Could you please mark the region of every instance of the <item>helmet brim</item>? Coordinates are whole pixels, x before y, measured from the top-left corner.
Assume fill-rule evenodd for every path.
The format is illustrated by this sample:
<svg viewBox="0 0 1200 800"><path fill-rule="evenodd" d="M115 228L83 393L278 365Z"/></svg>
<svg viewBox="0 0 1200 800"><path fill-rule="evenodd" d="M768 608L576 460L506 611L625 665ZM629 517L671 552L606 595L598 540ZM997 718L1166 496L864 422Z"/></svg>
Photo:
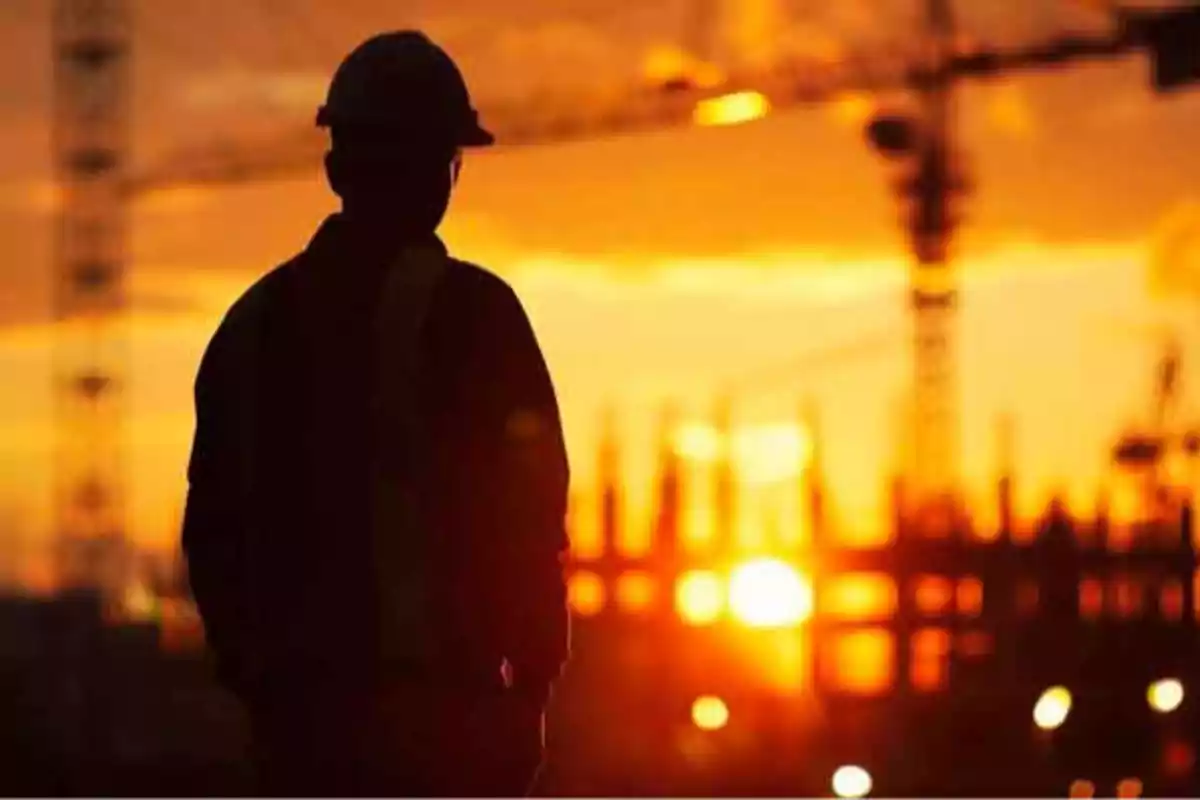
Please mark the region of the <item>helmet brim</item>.
<svg viewBox="0 0 1200 800"><path fill-rule="evenodd" d="M347 119L336 114L326 105L322 105L318 110L315 121L317 126L321 128L333 128L343 124L350 127L361 126L368 128L375 127L381 130L389 130L394 128L389 124L380 124L376 121L362 121ZM495 135L476 123L469 125L455 136L454 146L469 148L477 148L490 147L496 143Z"/></svg>
<svg viewBox="0 0 1200 800"><path fill-rule="evenodd" d="M495 137L491 132L480 126L476 126L465 131L458 146L469 148L476 148L489 147L495 144Z"/></svg>

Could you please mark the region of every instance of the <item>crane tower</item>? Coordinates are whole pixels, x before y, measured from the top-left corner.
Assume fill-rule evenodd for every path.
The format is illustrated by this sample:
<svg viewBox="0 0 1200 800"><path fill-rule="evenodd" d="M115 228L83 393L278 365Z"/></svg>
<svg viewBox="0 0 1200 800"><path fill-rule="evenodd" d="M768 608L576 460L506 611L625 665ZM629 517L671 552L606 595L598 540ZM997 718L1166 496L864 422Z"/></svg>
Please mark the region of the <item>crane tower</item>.
<svg viewBox="0 0 1200 800"><path fill-rule="evenodd" d="M122 458L123 418L126 370L121 313L125 306L124 272L128 224L125 197L130 135L131 21L129 0L55 0L52 19L53 79L52 145L55 176L60 194L53 244L53 305L57 331L53 359L57 443L54 457L55 563L60 588L87 588L107 593L117 588L121 576L125 535L124 463Z"/></svg>
<svg viewBox="0 0 1200 800"><path fill-rule="evenodd" d="M959 388L956 378L956 283L954 269L948 252L955 225L951 202L965 187L953 148L952 90L951 75L944 67L954 55L954 21L950 0L929 0L927 6L928 56L932 79L918 87L924 128L911 177L900 189L910 202L908 223L915 262L911 279L911 301L915 337L914 358L914 486L922 503L955 503L958 491Z"/></svg>

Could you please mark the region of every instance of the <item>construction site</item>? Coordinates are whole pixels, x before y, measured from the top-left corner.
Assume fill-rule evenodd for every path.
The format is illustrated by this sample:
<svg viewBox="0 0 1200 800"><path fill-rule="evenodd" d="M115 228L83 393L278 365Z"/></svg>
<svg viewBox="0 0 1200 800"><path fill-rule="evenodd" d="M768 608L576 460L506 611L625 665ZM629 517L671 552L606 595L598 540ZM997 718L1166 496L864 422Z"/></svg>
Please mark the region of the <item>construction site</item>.
<svg viewBox="0 0 1200 800"><path fill-rule="evenodd" d="M784 3L695 0L681 5L675 49L623 90L563 99L480 101L504 153L669 136L681 128L718 136L776 115L869 100L851 137L886 178L902 268L884 274L892 314L846 334L800 322L763 358L732 347L685 386L655 375L655 391L640 391L631 354L600 355L609 330L590 330L557 391L566 399L591 358L617 364L587 407L567 407L567 422L595 433L574 439L568 594L574 622L572 660L553 697L548 762L537 792L549 796L1186 796L1200 791L1197 635L1196 483L1200 437L1185 378L1196 335L1194 299L1169 321L1105 317L1095 328L1121 329L1139 355L1102 382L1062 390L1079 407L1142 396L1118 427L1096 424L1098 445L1052 462L1076 474L1069 490L1026 479L1024 457L1056 448L1041 432L1075 424L1044 413L1041 429L1008 406L1011 363L996 356L987 389L964 392L961 293L966 277L957 253L964 220L990 185L977 179L961 116L969 87L1128 61L1140 65L1142 104L1191 94L1200 77L1200 5L1094 3L1085 26L1053 24L991 41L987 28L964 29L962 2L926 0L905 5L913 26L900 49L736 60L721 46L720 25L743 5L773 8L793 23L807 12ZM49 245L50 511L38 583L20 580L0 602L1 792L39 794L244 794L251 790L244 718L212 677L178 554L131 535L136 476L127 452L136 417L130 335L140 301L130 287L138 202L185 187L224 190L314 175L329 144L318 129L274 121L242 138L222 134L161 147L159 159L135 158L134 66L149 30L140 0L55 0L45 23L53 187ZM879 424L853 429L863 395L879 401L879 380L836 396L837 374L881 359L893 355ZM311 4L261 3L264 20L311 19ZM1194 232L1167 242L1159 256L1173 263L1200 252ZM876 503L847 499L833 473L852 475ZM844 438L871 438L875 462L838 446ZM1005 331L1037 328L1029 310L1007 316ZM403 14L375 14L371 24L409 25ZM1199 158L1162 169L1192 176ZM1028 406L1038 409L1040 388L1032 378ZM708 357L693 341L688 358Z"/></svg>

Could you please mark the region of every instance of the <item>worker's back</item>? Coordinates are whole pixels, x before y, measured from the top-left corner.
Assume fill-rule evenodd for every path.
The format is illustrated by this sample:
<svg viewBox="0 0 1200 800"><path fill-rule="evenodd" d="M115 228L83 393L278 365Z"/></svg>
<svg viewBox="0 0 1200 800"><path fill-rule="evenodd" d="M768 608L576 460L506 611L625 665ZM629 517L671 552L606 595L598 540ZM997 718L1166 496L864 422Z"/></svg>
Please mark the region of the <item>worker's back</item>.
<svg viewBox="0 0 1200 800"><path fill-rule="evenodd" d="M390 254L354 236L336 216L323 227L308 250L261 281L231 311L207 356L197 387L202 413L214 423L197 438L196 459L212 458L211 470L229 475L251 460L255 481L247 536L251 624L259 629L248 637L261 655L286 661L293 677L314 671L358 679L379 663L378 570L372 538L372 490L381 434L374 409L380 341L377 325ZM411 388L419 436L409 443L413 496L420 501L421 530L393 532L395 536L425 536L425 553L437 639L424 650L437 659L491 672L503 656L495 613L511 548L489 487L503 480L494 453L504 411L496 392L520 393L520 387L488 385L499 364L477 362L520 337L512 292L494 275L449 259L445 272L430 296L427 317L416 343L420 378ZM407 344L393 341L397 353Z"/></svg>

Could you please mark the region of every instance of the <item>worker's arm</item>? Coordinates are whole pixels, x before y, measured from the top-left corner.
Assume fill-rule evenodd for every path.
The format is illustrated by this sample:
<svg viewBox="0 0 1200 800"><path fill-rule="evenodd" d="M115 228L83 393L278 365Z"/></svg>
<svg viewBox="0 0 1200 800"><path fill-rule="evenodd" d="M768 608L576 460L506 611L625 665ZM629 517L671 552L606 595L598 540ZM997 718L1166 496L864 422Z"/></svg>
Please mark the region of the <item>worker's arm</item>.
<svg viewBox="0 0 1200 800"><path fill-rule="evenodd" d="M557 400L545 361L527 316L515 294L506 287L499 298L487 349L487 392L499 456L491 472L493 511L501 522L501 555L507 567L502 636L505 654L511 666L515 688L539 706L544 705L569 653L569 621L563 565L568 546L566 524L569 472Z"/></svg>
<svg viewBox="0 0 1200 800"><path fill-rule="evenodd" d="M244 534L238 499L238 475L234 451L236 422L231 416L229 393L236 389L228 383L231 379L226 330L224 324L214 337L203 357L195 385L196 430L188 470L189 485L181 538L193 597L204 622L206 638L223 678L230 679L239 657L238 632L242 616L240 588L241 556Z"/></svg>

